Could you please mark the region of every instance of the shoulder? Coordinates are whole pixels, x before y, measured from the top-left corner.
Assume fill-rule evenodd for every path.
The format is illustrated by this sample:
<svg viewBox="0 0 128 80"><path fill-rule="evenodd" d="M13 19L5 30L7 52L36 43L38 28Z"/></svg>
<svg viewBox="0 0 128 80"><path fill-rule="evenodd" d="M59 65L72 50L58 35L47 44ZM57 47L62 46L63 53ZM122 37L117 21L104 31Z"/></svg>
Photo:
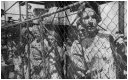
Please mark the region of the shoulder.
<svg viewBox="0 0 128 80"><path fill-rule="evenodd" d="M74 51L78 51L78 53L81 49L82 48L78 40L75 40L72 45L71 48L71 53L74 53Z"/></svg>
<svg viewBox="0 0 128 80"><path fill-rule="evenodd" d="M99 31L99 33L97 35L97 39L98 39L103 42L107 42L108 44L108 42L114 44L114 37L112 36L110 31Z"/></svg>
<svg viewBox="0 0 128 80"><path fill-rule="evenodd" d="M112 39L110 40L114 40L113 36L112 36L110 31L99 31L98 35L97 36L101 38L105 38L109 40Z"/></svg>

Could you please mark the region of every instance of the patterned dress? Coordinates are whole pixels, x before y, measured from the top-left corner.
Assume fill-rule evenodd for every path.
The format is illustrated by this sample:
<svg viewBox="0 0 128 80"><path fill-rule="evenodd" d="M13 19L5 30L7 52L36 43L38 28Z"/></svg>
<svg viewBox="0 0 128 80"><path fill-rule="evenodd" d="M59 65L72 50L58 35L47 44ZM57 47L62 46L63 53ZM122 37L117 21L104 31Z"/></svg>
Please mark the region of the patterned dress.
<svg viewBox="0 0 128 80"><path fill-rule="evenodd" d="M114 52L113 52L110 44L111 44L109 40L109 37L110 35L102 33L98 33L95 37L91 39L87 38L83 40L80 42L77 40L74 41L72 45L71 49L69 53L69 55L71 59L77 66L78 67L86 71L83 73L83 77L84 76L86 77L90 72L91 78L100 79L109 79L107 78L111 79L116 78L116 68L114 64L114 58L113 56ZM77 75L76 78L78 78ZM82 72L80 73L82 74Z"/></svg>
<svg viewBox="0 0 128 80"><path fill-rule="evenodd" d="M58 74L62 74L58 72L59 70L57 69L62 69L57 66L61 63L57 61L59 61L59 60L57 56L58 53L59 55L59 50L58 52L59 47L55 48L52 49L52 46L49 46L48 42L45 38L44 41L41 41L45 44L43 46L40 41L39 43L38 41L38 44L36 38L31 44L31 51L30 49L31 53L31 58L32 72L34 72L34 75L33 73L32 78L40 79L38 78L43 79L48 78L53 79L57 79L62 77Z"/></svg>

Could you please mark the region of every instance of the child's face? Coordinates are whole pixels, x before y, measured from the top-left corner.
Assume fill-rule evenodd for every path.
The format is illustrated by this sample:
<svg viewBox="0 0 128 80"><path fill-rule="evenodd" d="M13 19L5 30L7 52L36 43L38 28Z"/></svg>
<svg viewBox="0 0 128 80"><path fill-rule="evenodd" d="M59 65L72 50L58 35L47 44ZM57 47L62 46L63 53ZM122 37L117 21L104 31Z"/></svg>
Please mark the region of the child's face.
<svg viewBox="0 0 128 80"><path fill-rule="evenodd" d="M49 40L50 44L53 44L55 40L55 35L54 37L55 31L49 31L49 34L47 36Z"/></svg>

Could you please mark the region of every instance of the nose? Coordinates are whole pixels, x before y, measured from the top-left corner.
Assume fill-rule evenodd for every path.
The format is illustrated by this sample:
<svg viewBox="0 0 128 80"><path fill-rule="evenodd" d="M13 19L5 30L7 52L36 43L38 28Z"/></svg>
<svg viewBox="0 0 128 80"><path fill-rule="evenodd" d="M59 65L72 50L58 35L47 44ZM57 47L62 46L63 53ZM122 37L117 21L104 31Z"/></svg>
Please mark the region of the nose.
<svg viewBox="0 0 128 80"><path fill-rule="evenodd" d="M80 31L80 35L81 34L85 32L85 29L81 29Z"/></svg>
<svg viewBox="0 0 128 80"><path fill-rule="evenodd" d="M92 26L93 26L93 22L89 21L89 25Z"/></svg>
<svg viewBox="0 0 128 80"><path fill-rule="evenodd" d="M91 16L88 21L89 26L90 25L93 25L93 20Z"/></svg>
<svg viewBox="0 0 128 80"><path fill-rule="evenodd" d="M90 23L91 21L92 23L92 19L93 20L91 16L89 18Z"/></svg>

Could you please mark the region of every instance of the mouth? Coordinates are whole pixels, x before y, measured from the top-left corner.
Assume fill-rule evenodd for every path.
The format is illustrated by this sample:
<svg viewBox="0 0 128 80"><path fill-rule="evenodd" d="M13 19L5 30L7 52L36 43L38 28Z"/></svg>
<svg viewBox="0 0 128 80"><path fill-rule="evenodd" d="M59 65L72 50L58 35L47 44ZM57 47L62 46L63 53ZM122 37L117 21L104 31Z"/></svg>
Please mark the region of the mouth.
<svg viewBox="0 0 128 80"><path fill-rule="evenodd" d="M83 33L79 35L81 36L79 37L84 38L85 37Z"/></svg>

